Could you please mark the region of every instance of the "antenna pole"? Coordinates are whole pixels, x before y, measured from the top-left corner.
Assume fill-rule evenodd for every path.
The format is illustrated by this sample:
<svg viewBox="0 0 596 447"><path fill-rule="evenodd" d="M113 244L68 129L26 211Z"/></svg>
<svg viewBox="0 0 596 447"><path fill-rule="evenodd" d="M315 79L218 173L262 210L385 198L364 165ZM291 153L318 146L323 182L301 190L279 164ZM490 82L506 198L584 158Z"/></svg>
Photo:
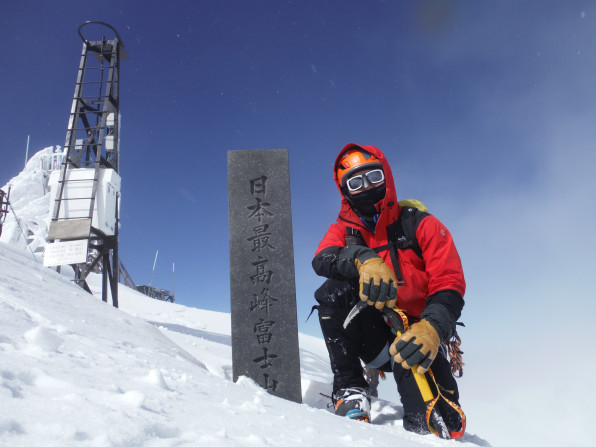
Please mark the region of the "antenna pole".
<svg viewBox="0 0 596 447"><path fill-rule="evenodd" d="M153 269L151 277L149 287L150 285L151 287L153 278L156 265L156 263L158 255L158 251L157 249L154 261Z"/></svg>
<svg viewBox="0 0 596 447"><path fill-rule="evenodd" d="M28 157L28 152L30 139L30 135L28 135L27 140L26 151L25 162L25 166L26 168Z"/></svg>

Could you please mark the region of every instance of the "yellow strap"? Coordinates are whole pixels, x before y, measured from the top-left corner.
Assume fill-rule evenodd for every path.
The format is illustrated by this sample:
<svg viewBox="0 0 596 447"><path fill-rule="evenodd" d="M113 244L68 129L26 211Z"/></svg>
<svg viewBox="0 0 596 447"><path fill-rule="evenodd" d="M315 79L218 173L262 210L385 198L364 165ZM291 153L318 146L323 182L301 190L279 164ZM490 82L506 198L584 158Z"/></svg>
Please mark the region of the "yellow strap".
<svg viewBox="0 0 596 447"><path fill-rule="evenodd" d="M440 391L440 390L433 373L429 368L428 372L434 383L438 393L437 397L432 400L427 406L426 419L427 425L430 431L434 434L438 436L438 433L431 427L430 423L430 419L432 411L435 405L439 398L441 398L444 400L460 415L462 428L457 432L450 432L451 439L458 439L462 437L465 431L466 427L466 418L465 414L461 408L456 404L450 400L445 397ZM425 377L426 385L428 388L428 380L427 382Z"/></svg>
<svg viewBox="0 0 596 447"><path fill-rule="evenodd" d="M439 436L439 434L437 430L433 428L430 422L431 417L433 409L439 398L439 396L435 397L437 398L432 399L432 401L427 405L426 416L426 420L427 426L430 431L437 436Z"/></svg>

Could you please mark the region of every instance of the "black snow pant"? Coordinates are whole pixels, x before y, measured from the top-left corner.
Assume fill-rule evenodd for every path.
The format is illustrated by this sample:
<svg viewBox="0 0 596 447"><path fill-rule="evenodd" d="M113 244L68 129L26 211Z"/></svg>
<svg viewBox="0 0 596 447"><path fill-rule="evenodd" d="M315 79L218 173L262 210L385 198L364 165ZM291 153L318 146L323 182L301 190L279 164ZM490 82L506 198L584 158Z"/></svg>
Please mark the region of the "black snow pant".
<svg viewBox="0 0 596 447"><path fill-rule="evenodd" d="M328 351L332 370L334 376L333 391L353 386L369 388L364 376L362 362L365 367L393 373L404 411L403 423L406 430L424 434L429 432L426 422L426 406L411 370L402 368L400 364L395 365L388 349L396 337L385 321L381 312L371 306L364 309L350 323L346 329L342 327L348 313L359 300L357 282L333 279L328 279L315 293L315 297L318 302L319 318L321 328ZM443 394L459 406L459 395L457 386L444 352L440 350L430 369ZM461 417L441 398L436 405L450 430L457 431L461 428ZM426 376L434 396L437 392L434 382L427 371Z"/></svg>

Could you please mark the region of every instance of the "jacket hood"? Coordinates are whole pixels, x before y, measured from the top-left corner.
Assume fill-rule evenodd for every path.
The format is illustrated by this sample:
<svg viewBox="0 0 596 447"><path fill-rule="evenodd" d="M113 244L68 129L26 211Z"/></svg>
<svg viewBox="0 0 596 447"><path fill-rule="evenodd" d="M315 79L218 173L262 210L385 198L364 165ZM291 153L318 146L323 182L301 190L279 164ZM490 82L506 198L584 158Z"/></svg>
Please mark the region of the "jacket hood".
<svg viewBox="0 0 596 447"><path fill-rule="evenodd" d="M334 165L334 178L342 199L339 217L343 220L348 221L357 225L363 227L360 219L356 213L351 207L341 188L337 173L339 161L348 150L354 148L361 149L376 156L382 162L386 185L386 194L380 205L381 212L377 224L377 233L380 229L385 233L385 227L396 220L399 215L400 209L391 168L384 155L377 147L366 145L360 145L353 143L349 143L339 152ZM377 234L378 236L386 236Z"/></svg>

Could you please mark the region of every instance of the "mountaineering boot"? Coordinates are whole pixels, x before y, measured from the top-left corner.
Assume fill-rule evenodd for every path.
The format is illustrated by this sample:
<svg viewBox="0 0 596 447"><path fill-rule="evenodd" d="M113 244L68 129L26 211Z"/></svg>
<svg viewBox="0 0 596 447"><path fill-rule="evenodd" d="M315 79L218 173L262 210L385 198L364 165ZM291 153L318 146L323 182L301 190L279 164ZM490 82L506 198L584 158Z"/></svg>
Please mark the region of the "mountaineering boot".
<svg viewBox="0 0 596 447"><path fill-rule="evenodd" d="M333 393L332 397L334 406L335 414L341 416L345 416L351 419L362 421L370 423L370 410L371 406L369 389L358 387L351 387L349 388L343 388Z"/></svg>

